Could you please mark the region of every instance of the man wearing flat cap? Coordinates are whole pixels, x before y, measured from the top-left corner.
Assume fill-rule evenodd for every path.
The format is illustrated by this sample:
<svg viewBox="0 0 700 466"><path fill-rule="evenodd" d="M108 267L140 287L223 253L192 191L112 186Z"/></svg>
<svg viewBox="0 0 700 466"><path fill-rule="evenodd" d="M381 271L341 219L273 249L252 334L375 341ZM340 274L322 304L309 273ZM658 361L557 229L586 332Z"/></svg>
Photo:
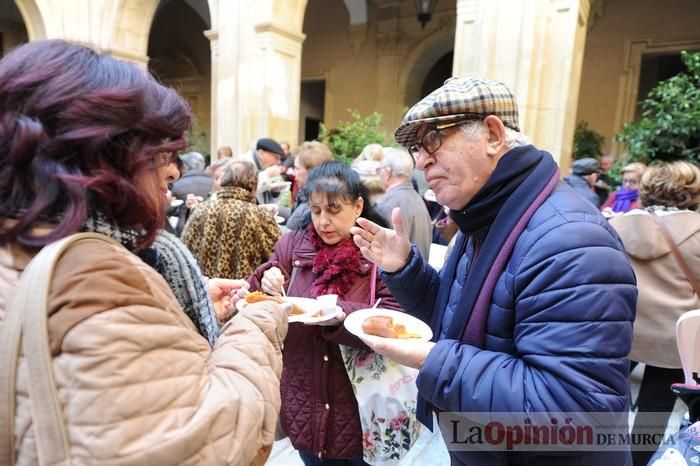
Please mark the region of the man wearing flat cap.
<svg viewBox="0 0 700 466"><path fill-rule="evenodd" d="M273 187L274 181L284 170L280 163L284 151L278 142L270 138L262 138L257 140L255 150L243 155L244 158L254 163L258 171L258 182L256 196L259 204L269 205L274 203L275 192Z"/></svg>
<svg viewBox="0 0 700 466"><path fill-rule="evenodd" d="M590 202L598 208L600 207L600 198L594 189L600 168L597 160L593 158L583 158L573 162L571 169L572 175L565 177L564 181L575 191L585 199Z"/></svg>
<svg viewBox="0 0 700 466"><path fill-rule="evenodd" d="M635 278L618 236L596 209L560 180L559 170L551 155L531 145L520 132L516 99L502 82L472 78L452 78L410 109L395 132L395 140L408 148L440 203L448 207L460 230L450 256L438 274L409 242L398 208L392 212L393 231L360 218L352 233L363 254L381 267L381 277L407 312L432 326L433 341L407 343L390 339L367 339L369 347L399 362L420 369L416 382L419 390L418 419L432 427L432 413L440 413L441 427L453 464L486 465L523 464L552 465L630 465L629 447L576 444L563 449L554 439L530 438L530 447L509 449L504 442L494 446L467 444L458 429L474 412L496 417L505 413L515 416L513 424L522 430L536 423L532 414L546 413L546 417L564 425L580 414L586 422L595 413L626 420L628 409L628 361L637 294ZM444 423L448 415L459 413L459 423Z"/></svg>

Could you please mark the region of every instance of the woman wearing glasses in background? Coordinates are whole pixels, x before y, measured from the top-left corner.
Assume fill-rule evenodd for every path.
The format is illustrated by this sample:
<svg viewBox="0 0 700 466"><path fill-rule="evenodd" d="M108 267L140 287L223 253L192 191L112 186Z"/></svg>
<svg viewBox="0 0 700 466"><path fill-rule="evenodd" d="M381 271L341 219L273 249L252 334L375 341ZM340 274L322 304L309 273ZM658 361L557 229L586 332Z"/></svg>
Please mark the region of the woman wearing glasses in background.
<svg viewBox="0 0 700 466"><path fill-rule="evenodd" d="M630 163L621 169L621 173L623 177L621 188L611 193L601 208L602 213L607 217L611 217L615 215L619 215L639 207L638 196L639 198L639 187L640 181L646 169L646 165L642 163Z"/></svg>

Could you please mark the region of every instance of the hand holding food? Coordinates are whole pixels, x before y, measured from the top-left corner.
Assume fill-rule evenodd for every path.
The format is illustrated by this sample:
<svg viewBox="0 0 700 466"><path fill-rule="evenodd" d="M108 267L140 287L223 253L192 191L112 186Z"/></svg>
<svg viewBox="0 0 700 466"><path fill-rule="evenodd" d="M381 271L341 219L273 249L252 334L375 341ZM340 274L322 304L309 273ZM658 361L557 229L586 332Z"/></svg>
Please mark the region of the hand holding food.
<svg viewBox="0 0 700 466"><path fill-rule="evenodd" d="M244 280L240 280L216 278L208 279L207 285L209 294L213 304L217 317L220 322L224 322L231 317L235 308L235 303L238 299L237 290L247 290L249 284Z"/></svg>
<svg viewBox="0 0 700 466"><path fill-rule="evenodd" d="M247 295L245 299L247 303L254 303L264 301L272 301L277 303L284 304L285 303L284 299L279 296L274 296L268 295L260 291L255 291ZM298 306L292 303L286 303L290 305L289 306L288 315L301 315L306 312Z"/></svg>
<svg viewBox="0 0 700 466"><path fill-rule="evenodd" d="M282 287L284 283L284 276L279 268L275 267L271 267L271 268L265 271L262 278L261 283L261 290L268 294L276 296L280 296L281 294Z"/></svg>
<svg viewBox="0 0 700 466"><path fill-rule="evenodd" d="M187 194L186 200L185 203L186 207L191 210L192 209L201 202L204 200L201 196L196 196L193 194Z"/></svg>
<svg viewBox="0 0 700 466"><path fill-rule="evenodd" d="M386 338L408 339L415 338L421 338L421 334L412 333L407 331L404 325L393 322L393 318L389 316L370 316L362 324L362 329L366 334L378 336Z"/></svg>

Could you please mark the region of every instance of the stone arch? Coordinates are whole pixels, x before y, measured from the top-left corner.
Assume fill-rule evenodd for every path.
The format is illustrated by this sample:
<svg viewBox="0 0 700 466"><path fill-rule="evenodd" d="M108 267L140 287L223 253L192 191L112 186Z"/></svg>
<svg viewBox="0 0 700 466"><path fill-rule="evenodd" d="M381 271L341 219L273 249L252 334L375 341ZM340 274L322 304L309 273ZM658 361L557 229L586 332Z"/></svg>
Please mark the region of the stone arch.
<svg viewBox="0 0 700 466"><path fill-rule="evenodd" d="M23 19L29 40L47 39L47 34L41 11L35 0L16 0L15 3Z"/></svg>
<svg viewBox="0 0 700 466"><path fill-rule="evenodd" d="M148 61L147 52L150 29L158 6L161 0L123 0L117 5L113 23L114 25L110 47L112 54L120 58L139 62L145 67Z"/></svg>
<svg viewBox="0 0 700 466"><path fill-rule="evenodd" d="M308 0L273 0L272 11L272 17L273 21L280 23L298 34L302 34L304 17Z"/></svg>
<svg viewBox="0 0 700 466"><path fill-rule="evenodd" d="M147 52L150 32L152 24L159 6L164 0L120 0L115 6L111 21L113 25L111 39L107 44L112 54L120 58L140 63L145 67L148 61ZM216 0L205 0L209 11L209 25L214 24L213 15ZM202 12L197 8L192 8L201 16Z"/></svg>
<svg viewBox="0 0 700 466"><path fill-rule="evenodd" d="M406 58L406 64L400 74L398 89L403 91L403 98L400 99L402 105L410 107L420 99L421 88L427 74L434 64L442 57L454 49L455 34L453 30L440 29L424 38L411 52Z"/></svg>

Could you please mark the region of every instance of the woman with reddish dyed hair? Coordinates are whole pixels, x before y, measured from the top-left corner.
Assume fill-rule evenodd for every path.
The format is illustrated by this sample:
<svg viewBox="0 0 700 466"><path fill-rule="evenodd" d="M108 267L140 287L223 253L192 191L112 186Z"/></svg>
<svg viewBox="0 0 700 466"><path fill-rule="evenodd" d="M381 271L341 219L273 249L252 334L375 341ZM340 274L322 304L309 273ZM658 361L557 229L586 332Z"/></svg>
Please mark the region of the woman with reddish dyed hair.
<svg viewBox="0 0 700 466"><path fill-rule="evenodd" d="M279 408L280 346L287 332L286 311L270 301L249 307L220 328L214 310L225 312L235 304L234 290L243 282L213 279L206 283L190 253L171 235L163 232L166 186L179 176L172 157L187 145L183 135L191 123L190 110L182 98L134 65L99 54L83 46L52 40L22 45L0 61L0 323L4 318L22 271L43 246L80 231L94 231L113 238L122 245L93 240L76 243L58 261L48 294L49 342L53 352L52 368L60 396L61 413L73 461L82 464L247 464L264 461L273 440ZM27 363L20 356L15 387L0 386L0 395L16 401L15 409L0 408L3 440L0 444L0 464L37 464L37 438L28 389Z"/></svg>

